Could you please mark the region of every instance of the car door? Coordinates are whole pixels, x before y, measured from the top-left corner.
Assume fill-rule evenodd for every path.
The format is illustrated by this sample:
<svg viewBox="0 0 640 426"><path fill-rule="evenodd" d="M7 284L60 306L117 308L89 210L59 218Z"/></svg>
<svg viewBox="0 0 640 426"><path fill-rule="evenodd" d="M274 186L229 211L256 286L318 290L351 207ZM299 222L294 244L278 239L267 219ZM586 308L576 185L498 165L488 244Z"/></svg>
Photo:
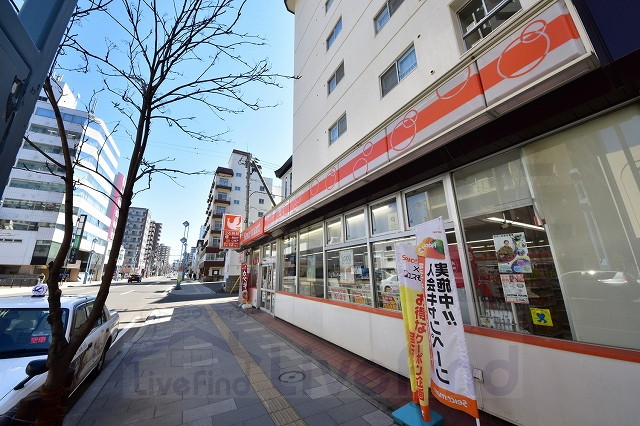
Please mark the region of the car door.
<svg viewBox="0 0 640 426"><path fill-rule="evenodd" d="M102 347L104 347L104 343L100 344L99 334L98 330L104 322L104 312L98 319L90 332L80 346L73 361L72 366L75 370L74 387L78 385L90 373L101 353ZM76 305L74 312L71 334L72 337L86 322L93 306L93 302Z"/></svg>

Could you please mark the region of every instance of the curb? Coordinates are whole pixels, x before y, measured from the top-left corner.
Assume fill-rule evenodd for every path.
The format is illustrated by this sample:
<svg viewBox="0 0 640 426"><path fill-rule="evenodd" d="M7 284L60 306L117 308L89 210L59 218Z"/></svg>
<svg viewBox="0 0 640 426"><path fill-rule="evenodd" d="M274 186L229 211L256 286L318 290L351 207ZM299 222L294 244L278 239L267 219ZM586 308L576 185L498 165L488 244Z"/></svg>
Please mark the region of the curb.
<svg viewBox="0 0 640 426"><path fill-rule="evenodd" d="M114 357L93 382L65 416L63 426L75 426L81 424L81 420L84 415L89 409L91 405L96 398L115 372L118 367L136 342L145 334L147 328L143 326L136 333L132 339L123 346L123 347ZM149 318L148 316L145 323Z"/></svg>

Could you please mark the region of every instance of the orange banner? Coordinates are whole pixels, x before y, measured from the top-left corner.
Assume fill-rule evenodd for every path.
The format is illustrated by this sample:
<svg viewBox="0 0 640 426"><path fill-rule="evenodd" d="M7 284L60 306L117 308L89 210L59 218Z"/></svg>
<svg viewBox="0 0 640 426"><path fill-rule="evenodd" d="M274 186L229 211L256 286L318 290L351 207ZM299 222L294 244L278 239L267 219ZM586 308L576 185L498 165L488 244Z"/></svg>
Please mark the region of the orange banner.
<svg viewBox="0 0 640 426"><path fill-rule="evenodd" d="M427 315L425 308L425 297L420 280L418 260L416 253L416 249L413 244L396 244L396 266L398 274L399 287L405 334L407 341L409 373L411 388L413 395L413 402L420 405L423 421L430 421L430 417L428 405L428 388L430 380L429 346Z"/></svg>

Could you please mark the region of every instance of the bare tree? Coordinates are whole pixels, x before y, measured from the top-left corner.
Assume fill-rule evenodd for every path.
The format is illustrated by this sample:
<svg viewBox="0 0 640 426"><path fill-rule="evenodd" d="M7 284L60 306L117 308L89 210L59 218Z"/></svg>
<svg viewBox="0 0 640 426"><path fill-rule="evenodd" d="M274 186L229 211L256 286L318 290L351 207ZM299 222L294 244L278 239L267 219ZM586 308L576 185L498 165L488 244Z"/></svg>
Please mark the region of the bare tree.
<svg viewBox="0 0 640 426"><path fill-rule="evenodd" d="M70 31L62 45L80 53L84 61L81 67L87 72L93 65L102 77L105 90L116 98L111 104L128 120L133 148L124 187L120 192L120 211L110 251L94 306L86 324L67 341L64 334L60 301L61 292L56 278L63 268L72 238L73 217L74 160L71 156L61 114L49 78L44 87L55 113L63 148L64 164L55 164L64 170L65 194L65 233L59 253L49 267L49 300L52 335L47 364L49 369L41 393L43 401L36 424L61 424L64 417L63 404L68 392L64 386L74 355L92 328L102 310L108 295L132 200L136 192L150 187L153 174L161 173L173 178L180 170L160 167L159 162L145 157L152 128L157 122L163 122L198 140L214 142L220 140L221 134L208 134L192 127L194 115L182 112L195 105L205 108L211 115L221 119L227 114L235 114L264 107L259 99L247 99L242 89L254 84L278 87L278 80L287 76L272 73L268 60L251 61L242 57L244 49L264 45L264 39L239 31L240 18L247 0L177 0L170 2L151 0L109 0L109 7L92 7L92 14L102 15L100 21L103 28L117 29L124 35L122 41L105 40L104 51L98 51L95 46L85 46Z"/></svg>

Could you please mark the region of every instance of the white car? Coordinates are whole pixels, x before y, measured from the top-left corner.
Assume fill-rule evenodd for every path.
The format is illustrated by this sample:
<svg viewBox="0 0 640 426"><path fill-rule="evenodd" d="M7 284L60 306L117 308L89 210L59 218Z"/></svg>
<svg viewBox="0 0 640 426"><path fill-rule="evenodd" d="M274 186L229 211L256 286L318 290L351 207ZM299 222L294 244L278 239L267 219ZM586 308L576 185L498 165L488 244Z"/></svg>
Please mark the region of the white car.
<svg viewBox="0 0 640 426"><path fill-rule="evenodd" d="M0 298L0 415L10 410L24 397L41 386L46 378L46 360L51 335L48 320L49 308L47 298L43 296L14 296ZM111 312L105 307L92 330L78 350L71 365L75 372L72 385L74 391L92 371L98 372L102 369L107 351L116 338L118 333L119 317L117 312ZM61 302L64 325L67 339L86 321L95 301L93 296L63 296Z"/></svg>

